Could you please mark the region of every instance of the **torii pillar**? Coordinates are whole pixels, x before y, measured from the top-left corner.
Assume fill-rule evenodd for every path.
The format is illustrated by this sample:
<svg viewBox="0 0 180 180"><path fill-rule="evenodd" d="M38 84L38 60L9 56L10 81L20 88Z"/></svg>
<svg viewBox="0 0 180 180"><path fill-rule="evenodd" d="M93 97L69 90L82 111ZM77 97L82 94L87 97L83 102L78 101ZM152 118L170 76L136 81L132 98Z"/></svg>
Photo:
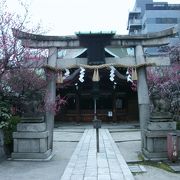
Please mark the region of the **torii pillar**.
<svg viewBox="0 0 180 180"><path fill-rule="evenodd" d="M138 76L137 86L138 100L139 110L139 114L141 133L141 139L142 139L141 143L142 149L145 147L146 139L145 141L144 131L147 127L147 124L150 118L150 103L148 91L147 79L146 72L146 67L144 66L142 66L138 68L137 72ZM135 55L136 63L139 64L145 64L145 60L144 55L143 48L141 45L137 45L135 48Z"/></svg>
<svg viewBox="0 0 180 180"><path fill-rule="evenodd" d="M46 70L46 76L48 84L47 87L47 93L46 102L47 106L49 106L50 109L47 108L49 107L46 107L46 127L49 132L48 145L48 149L53 149L53 137L54 119L54 114L53 109L52 109L55 103L56 93L56 75L53 70L47 69ZM57 54L57 48L49 48L48 60L47 64L52 67L54 67L56 66Z"/></svg>

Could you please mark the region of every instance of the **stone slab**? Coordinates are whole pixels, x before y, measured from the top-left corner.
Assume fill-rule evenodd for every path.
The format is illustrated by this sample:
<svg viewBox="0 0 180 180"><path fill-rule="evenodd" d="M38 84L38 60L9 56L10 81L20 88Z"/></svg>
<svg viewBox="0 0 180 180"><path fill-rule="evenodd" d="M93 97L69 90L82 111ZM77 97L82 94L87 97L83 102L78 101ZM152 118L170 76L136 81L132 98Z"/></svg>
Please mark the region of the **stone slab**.
<svg viewBox="0 0 180 180"><path fill-rule="evenodd" d="M180 161L178 161L174 163L170 162L167 162L168 165L172 168L174 172L179 173L180 171Z"/></svg>
<svg viewBox="0 0 180 180"><path fill-rule="evenodd" d="M27 139L20 139L17 141L18 145L18 152L30 153L30 152L34 153L38 152L37 153L40 151L39 147L40 141L39 143L39 139L28 139L28 142Z"/></svg>
<svg viewBox="0 0 180 180"><path fill-rule="evenodd" d="M31 117L29 113L27 116L28 117L23 117L21 118L21 122L29 123L33 123L31 122L35 123L39 123L42 122L40 123L44 122L45 119L44 116L38 116L40 117L33 116L35 114L32 114L32 115Z"/></svg>
<svg viewBox="0 0 180 180"><path fill-rule="evenodd" d="M43 131L45 132L13 132L13 138L16 139L25 139L23 138L27 139L30 139L35 138L33 139L45 138L49 136L49 132L47 131Z"/></svg>
<svg viewBox="0 0 180 180"><path fill-rule="evenodd" d="M60 142L79 142L80 139L84 131L80 132L74 132L68 131L70 132L64 131L61 132L57 131L55 133L54 131L53 137L53 141Z"/></svg>
<svg viewBox="0 0 180 180"><path fill-rule="evenodd" d="M153 138L160 137L167 137L167 134L170 133L177 133L178 137L180 135L176 132L178 131L170 130L166 130L162 131L164 130L156 131L144 130L146 136L149 137L155 137Z"/></svg>
<svg viewBox="0 0 180 180"><path fill-rule="evenodd" d="M25 132L23 131L28 132L34 132L45 131L46 129L46 124L44 123L18 123L17 126L17 131L18 131L21 132L19 131Z"/></svg>
<svg viewBox="0 0 180 180"><path fill-rule="evenodd" d="M132 173L142 173L147 172L144 166L140 165L129 165L129 168Z"/></svg>
<svg viewBox="0 0 180 180"><path fill-rule="evenodd" d="M132 162L137 162L141 161L138 157L139 153L140 155L141 149L141 141L139 140L137 141L133 141L119 142L115 144L117 144L120 151L127 163Z"/></svg>
<svg viewBox="0 0 180 180"><path fill-rule="evenodd" d="M119 142L134 141L141 140L141 136L140 131L134 131L126 133L124 132L114 132L116 131L112 132L111 131L111 135L116 143Z"/></svg>
<svg viewBox="0 0 180 180"><path fill-rule="evenodd" d="M143 150L142 150L144 155L145 155L146 158L150 160L164 160L162 159L166 160L168 158L167 153L168 152L150 152L143 148Z"/></svg>
<svg viewBox="0 0 180 180"><path fill-rule="evenodd" d="M43 153L22 153L16 152L18 153L12 153L11 156L12 160L34 160L39 161L48 159L51 160L49 159L52 155L52 151L50 148L49 150Z"/></svg>
<svg viewBox="0 0 180 180"><path fill-rule="evenodd" d="M176 122L149 122L147 128L149 130L155 130L153 131L160 130L176 130Z"/></svg>
<svg viewBox="0 0 180 180"><path fill-rule="evenodd" d="M174 171L179 173L180 171L180 165L178 166L170 166Z"/></svg>

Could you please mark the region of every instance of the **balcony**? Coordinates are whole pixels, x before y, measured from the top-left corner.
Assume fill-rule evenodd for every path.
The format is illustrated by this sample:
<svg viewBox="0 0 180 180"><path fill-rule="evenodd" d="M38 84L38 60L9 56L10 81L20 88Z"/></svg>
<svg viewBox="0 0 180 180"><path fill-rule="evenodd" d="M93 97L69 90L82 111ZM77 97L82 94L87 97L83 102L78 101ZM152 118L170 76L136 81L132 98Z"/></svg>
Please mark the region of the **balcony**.
<svg viewBox="0 0 180 180"><path fill-rule="evenodd" d="M136 15L141 14L141 8L137 8L136 6L136 8L129 12L129 16L133 16Z"/></svg>
<svg viewBox="0 0 180 180"><path fill-rule="evenodd" d="M133 29L137 29L138 30L142 28L142 19L130 19L128 22L128 27L127 28L128 30Z"/></svg>
<svg viewBox="0 0 180 180"><path fill-rule="evenodd" d="M141 28L142 24L141 13L141 8L137 8L133 10L134 11L129 12L129 14L127 26L127 30L131 28L133 26L134 26L133 29L137 27L137 29Z"/></svg>
<svg viewBox="0 0 180 180"><path fill-rule="evenodd" d="M132 30L129 31L129 35L137 35L141 34L141 30L130 29Z"/></svg>
<svg viewBox="0 0 180 180"><path fill-rule="evenodd" d="M142 24L142 19L130 19L129 22L129 26L134 26L132 25L137 26L141 26Z"/></svg>

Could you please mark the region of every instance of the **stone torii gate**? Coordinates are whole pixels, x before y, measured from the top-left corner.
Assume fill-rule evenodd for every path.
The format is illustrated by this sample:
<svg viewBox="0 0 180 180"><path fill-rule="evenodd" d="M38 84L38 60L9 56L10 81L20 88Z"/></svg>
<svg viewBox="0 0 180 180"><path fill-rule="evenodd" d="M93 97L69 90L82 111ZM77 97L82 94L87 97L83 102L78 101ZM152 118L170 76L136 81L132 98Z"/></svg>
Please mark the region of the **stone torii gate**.
<svg viewBox="0 0 180 180"><path fill-rule="evenodd" d="M161 46L169 44L169 37L177 33L176 28L172 28L159 32L146 34L133 36L127 35L114 35L109 41L106 45L106 47L130 48L134 48L135 55L134 57L130 56L121 58L117 57L113 58L105 58L105 65L112 64L121 65L124 67L133 67L137 68L137 73L138 77L137 86L139 113L140 123L142 142L142 148L143 152L149 151L148 148L149 144L147 134L147 127L150 120L150 102L148 93L148 89L146 75L146 66L151 65L163 66L164 65L170 65L169 57L165 56L146 56L144 53L144 48ZM39 48L50 50L49 51L47 62L44 66L46 70L52 72L56 69L63 69L71 67L79 67L83 65L85 66L88 65L88 58L58 59L58 49L71 49L84 48L83 44L79 37L75 35L73 36L51 36L39 35L27 33L13 29L14 36L22 41L22 44L24 47L40 49ZM54 122L54 114L47 111L45 120L46 128L48 132L47 144L48 146L47 150L50 150L52 153L53 132ZM48 85L48 90L50 94L48 101L55 102L56 90L56 76L53 72L53 76L47 77ZM18 154L22 155L24 159L29 158L48 158L51 153L42 156L40 151L38 156L33 156L33 151L30 156L26 156L26 152L20 152L19 153L17 149L13 154L13 158L21 158ZM14 137L16 145L14 146L21 146L17 142L17 137ZM151 158L155 154L144 153Z"/></svg>

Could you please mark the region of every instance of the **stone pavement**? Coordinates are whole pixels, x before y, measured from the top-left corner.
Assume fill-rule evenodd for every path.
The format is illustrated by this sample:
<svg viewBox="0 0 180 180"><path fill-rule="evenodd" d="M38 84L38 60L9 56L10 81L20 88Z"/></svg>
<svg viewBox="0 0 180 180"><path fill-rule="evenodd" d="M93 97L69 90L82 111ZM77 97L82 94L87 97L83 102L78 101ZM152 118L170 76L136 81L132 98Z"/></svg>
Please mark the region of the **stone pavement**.
<svg viewBox="0 0 180 180"><path fill-rule="evenodd" d="M119 149L123 157L127 163L131 163L136 162L134 163L141 161L141 159L139 159L139 155L141 154L141 134L139 129L116 129L116 131L112 129L109 129L109 131L112 137Z"/></svg>
<svg viewBox="0 0 180 180"><path fill-rule="evenodd" d="M100 141L100 146L99 153L96 153L96 136L95 129L86 129L72 156L61 178L61 180L133 180L134 178L129 169L129 168L121 154L117 146L114 142L108 130L106 129L100 129L100 135L99 133Z"/></svg>
<svg viewBox="0 0 180 180"><path fill-rule="evenodd" d="M89 124L88 126L82 124L79 126L64 124L59 124L54 130L54 137L53 148L54 154L53 158L49 161L44 161L40 162L34 161L14 161L0 160L0 180L17 180L21 179L26 180L60 180L69 162L71 157L83 135L85 129L92 129L92 125ZM118 124L114 125L108 124L102 124L102 128L108 128L109 132L111 133L112 137L118 146L123 157L127 162L133 162L138 161L137 153L141 150L140 135L140 130L135 128L136 126L129 124ZM143 165L147 172L142 173L137 173L133 174L136 180L156 180L154 179L163 180L180 180L180 174L168 172L161 169L149 166ZM133 165L140 165L137 163L133 163ZM132 171L132 166L129 165ZM133 170L134 173L134 167Z"/></svg>
<svg viewBox="0 0 180 180"><path fill-rule="evenodd" d="M77 145L83 134L84 130L85 129L74 129L68 128L64 129L56 128L54 129L54 133L53 150L54 154L53 158L49 161L22 161L0 160L0 180L21 180L19 179L26 180L60 180L61 177L74 151Z"/></svg>

